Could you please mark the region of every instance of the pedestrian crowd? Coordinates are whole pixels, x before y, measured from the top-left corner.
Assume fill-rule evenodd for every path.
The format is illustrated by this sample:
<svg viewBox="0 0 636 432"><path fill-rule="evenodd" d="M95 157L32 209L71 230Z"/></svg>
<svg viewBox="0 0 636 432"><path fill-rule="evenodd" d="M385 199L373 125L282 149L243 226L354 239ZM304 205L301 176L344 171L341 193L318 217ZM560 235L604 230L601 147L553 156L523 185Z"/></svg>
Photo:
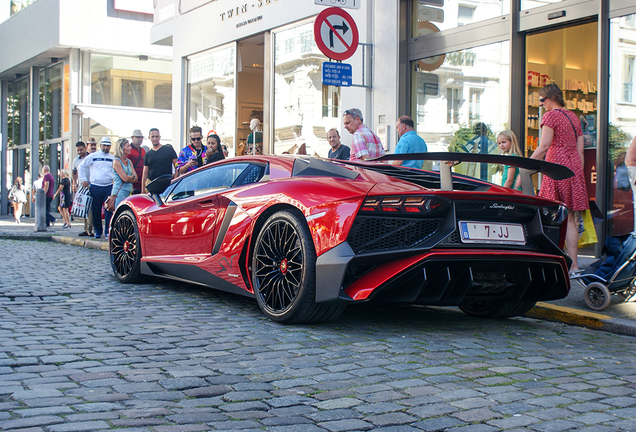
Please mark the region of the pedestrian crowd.
<svg viewBox="0 0 636 432"><path fill-rule="evenodd" d="M70 176L67 170L61 169L59 181L57 185L48 165L43 165L41 173L33 183L33 191L43 188L46 198L46 226L56 223L51 213L51 203L59 196L59 211L66 229L71 227L73 194L88 193L93 200L84 215L84 229L80 236L108 237L111 212L128 196L145 192L148 183L158 178L168 176L174 178L228 157L227 148L216 131L210 130L204 137L202 127L194 126L189 129L189 144L177 153L171 145L161 143L161 135L157 128L150 129L148 137L152 148L142 148L143 135L140 129L134 130L129 140L123 137L117 141L113 153L111 138L106 136L101 139L98 150L95 140L76 143L77 157L73 162ZM575 173L573 178L557 181L544 176L540 191L541 196L562 201L569 209L566 238L569 255L574 259L571 270L577 271L576 255L578 228L576 224L576 213L588 209L588 202L583 175L583 135L576 115L564 108L563 94L555 84L549 84L540 90L540 103L546 112L541 121L541 141L530 157L565 165ZM380 139L365 123L361 109L353 108L343 111L343 128L352 135L350 147L342 143L338 128L327 130L327 140L330 146L327 158L357 162L370 162L387 153ZM478 122L474 128L474 138L458 146L460 151L475 153L497 153L513 156L522 156L516 135L510 130L499 132L495 143L490 139L491 133L487 125ZM407 116L400 116L396 123L398 139L394 154L422 154L428 151L426 141L416 132L414 120ZM254 112L250 119L250 133L245 144L237 145L236 155L249 154L258 155L263 154L262 112ZM10 190L9 195L16 223L20 223L28 192L22 177L17 177ZM520 183L518 167L503 166L501 186L519 189ZM418 169L428 168L424 159L413 160L413 156L390 161L392 165ZM636 137L628 152L626 161L632 186L636 174ZM472 176L487 180L489 176L488 165L482 164L478 173L474 164ZM307 154L306 143L283 153Z"/></svg>

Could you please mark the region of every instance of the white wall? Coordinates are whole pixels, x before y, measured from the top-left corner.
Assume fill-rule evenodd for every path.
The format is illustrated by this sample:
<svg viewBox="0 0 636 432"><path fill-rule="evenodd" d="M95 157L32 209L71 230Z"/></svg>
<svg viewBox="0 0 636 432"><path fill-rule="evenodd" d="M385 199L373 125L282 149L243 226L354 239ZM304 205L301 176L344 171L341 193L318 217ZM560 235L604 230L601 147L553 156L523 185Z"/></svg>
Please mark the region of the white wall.
<svg viewBox="0 0 636 432"><path fill-rule="evenodd" d="M34 3L9 19L0 24L0 72L3 72L57 46L59 39L59 2L64 0L41 0Z"/></svg>
<svg viewBox="0 0 636 432"><path fill-rule="evenodd" d="M112 54L136 56L142 54L170 59L172 54L172 48L150 44L150 30L152 26L152 15L115 10L110 8L108 0L39 0L0 24L0 73L50 51L52 57L63 57L64 49L74 48Z"/></svg>
<svg viewBox="0 0 636 432"><path fill-rule="evenodd" d="M153 24L151 15L117 10L108 7L108 0L54 0L60 2L60 29L59 44L84 49L91 49L97 52L103 51L112 54L130 54L134 55L145 54L151 56L171 57L172 52L169 47L158 46L150 44L150 31ZM44 1L40 0L35 4ZM52 0L44 0L48 2Z"/></svg>

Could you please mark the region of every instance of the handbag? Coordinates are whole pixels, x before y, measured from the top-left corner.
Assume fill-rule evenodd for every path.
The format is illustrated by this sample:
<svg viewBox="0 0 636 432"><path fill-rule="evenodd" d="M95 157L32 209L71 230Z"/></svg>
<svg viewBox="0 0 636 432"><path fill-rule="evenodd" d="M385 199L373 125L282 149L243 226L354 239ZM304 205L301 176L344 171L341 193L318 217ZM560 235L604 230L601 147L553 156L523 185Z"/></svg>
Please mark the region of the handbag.
<svg viewBox="0 0 636 432"><path fill-rule="evenodd" d="M598 240L594 225L593 219L591 213L589 209L588 209L581 212L580 218L582 219L583 231L580 235L578 245L579 247L583 247L591 245L597 243Z"/></svg>
<svg viewBox="0 0 636 432"><path fill-rule="evenodd" d="M92 197L87 187L82 186L76 193L73 201L72 210L73 215L82 218L86 218L91 208L92 202Z"/></svg>
<svg viewBox="0 0 636 432"><path fill-rule="evenodd" d="M105 210L111 212L115 211L115 206L116 198L124 183L122 181L122 183L117 191L114 195L111 195L106 199L105 204Z"/></svg>

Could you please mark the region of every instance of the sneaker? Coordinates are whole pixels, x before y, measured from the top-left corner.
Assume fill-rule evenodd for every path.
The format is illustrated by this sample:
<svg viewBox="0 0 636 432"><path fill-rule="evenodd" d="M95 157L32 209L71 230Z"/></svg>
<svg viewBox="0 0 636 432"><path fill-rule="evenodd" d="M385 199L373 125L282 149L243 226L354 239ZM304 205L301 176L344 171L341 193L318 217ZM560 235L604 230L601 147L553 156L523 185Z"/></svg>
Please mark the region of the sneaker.
<svg viewBox="0 0 636 432"><path fill-rule="evenodd" d="M87 236L91 235L87 232L85 231L79 234L77 235L80 236Z"/></svg>
<svg viewBox="0 0 636 432"><path fill-rule="evenodd" d="M101 237L101 235L99 234L95 234L94 237L96 239L100 239Z"/></svg>

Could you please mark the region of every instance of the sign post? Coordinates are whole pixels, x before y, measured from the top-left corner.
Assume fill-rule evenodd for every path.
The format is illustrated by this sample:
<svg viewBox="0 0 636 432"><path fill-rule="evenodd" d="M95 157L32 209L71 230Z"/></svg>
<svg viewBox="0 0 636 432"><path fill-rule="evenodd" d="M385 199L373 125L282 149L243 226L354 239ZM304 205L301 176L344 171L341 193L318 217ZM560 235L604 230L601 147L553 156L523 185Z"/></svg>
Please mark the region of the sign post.
<svg viewBox="0 0 636 432"><path fill-rule="evenodd" d="M331 7L321 12L316 19L314 26L314 35L316 43L321 52L330 59L337 60L344 60L352 56L357 49L359 40L359 35L357 27L354 20L347 12L340 8L336 7Z"/></svg>

